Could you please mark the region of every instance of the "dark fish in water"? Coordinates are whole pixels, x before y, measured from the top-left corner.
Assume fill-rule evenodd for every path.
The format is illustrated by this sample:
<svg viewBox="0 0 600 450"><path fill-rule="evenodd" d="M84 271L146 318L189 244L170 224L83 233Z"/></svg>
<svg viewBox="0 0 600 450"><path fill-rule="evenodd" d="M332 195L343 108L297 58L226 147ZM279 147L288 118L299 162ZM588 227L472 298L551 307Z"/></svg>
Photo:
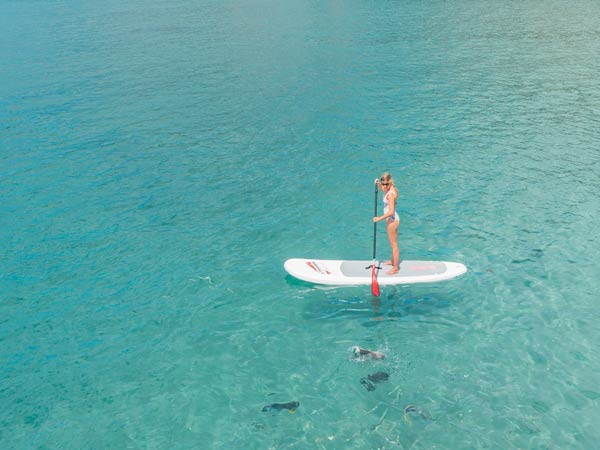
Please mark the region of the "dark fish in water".
<svg viewBox="0 0 600 450"><path fill-rule="evenodd" d="M408 418L406 417L409 413L413 413L418 415L427 420L431 420L432 418L431 414L427 411L417 406L411 404L407 404L404 408L405 420Z"/></svg>
<svg viewBox="0 0 600 450"><path fill-rule="evenodd" d="M363 384L368 391L372 391L376 389L374 384L389 380L389 374L385 372L380 371L373 374L368 375L367 377L361 378L360 382Z"/></svg>
<svg viewBox="0 0 600 450"><path fill-rule="evenodd" d="M387 381L389 378L389 374L385 372L380 371L373 374L368 375L368 380L374 383L378 383L380 382Z"/></svg>
<svg viewBox="0 0 600 450"><path fill-rule="evenodd" d="M272 410L276 410L278 411L284 409L285 409L291 412L295 412L295 411L299 406L299 402L297 401L290 401L292 402L284 403L273 403L269 405L267 405L262 408L262 412L267 412Z"/></svg>

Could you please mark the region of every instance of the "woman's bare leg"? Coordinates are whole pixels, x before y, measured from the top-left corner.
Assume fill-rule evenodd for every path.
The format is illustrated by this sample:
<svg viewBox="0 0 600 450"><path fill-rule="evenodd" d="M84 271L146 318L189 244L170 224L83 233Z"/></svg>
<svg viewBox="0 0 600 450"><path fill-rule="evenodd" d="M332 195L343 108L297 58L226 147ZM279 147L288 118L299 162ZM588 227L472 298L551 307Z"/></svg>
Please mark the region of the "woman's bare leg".
<svg viewBox="0 0 600 450"><path fill-rule="evenodd" d="M400 252L398 245L398 233L399 221L398 220L387 223L387 230L391 248L392 252L392 269L386 273L390 275L398 273L399 269Z"/></svg>

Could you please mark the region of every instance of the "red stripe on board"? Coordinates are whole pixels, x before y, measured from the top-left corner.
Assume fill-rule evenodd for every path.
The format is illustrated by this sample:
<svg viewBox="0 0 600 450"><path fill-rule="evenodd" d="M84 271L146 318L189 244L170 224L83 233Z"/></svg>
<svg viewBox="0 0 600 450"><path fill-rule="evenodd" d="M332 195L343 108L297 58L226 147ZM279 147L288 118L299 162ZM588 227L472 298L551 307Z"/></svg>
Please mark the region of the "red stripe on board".
<svg viewBox="0 0 600 450"><path fill-rule="evenodd" d="M305 263L314 270L319 273L324 274L330 275L331 273L330 271L326 269L324 270L319 267L316 262L308 261Z"/></svg>
<svg viewBox="0 0 600 450"><path fill-rule="evenodd" d="M314 270L314 271L319 272L319 270L311 263L313 262L307 261L306 264Z"/></svg>

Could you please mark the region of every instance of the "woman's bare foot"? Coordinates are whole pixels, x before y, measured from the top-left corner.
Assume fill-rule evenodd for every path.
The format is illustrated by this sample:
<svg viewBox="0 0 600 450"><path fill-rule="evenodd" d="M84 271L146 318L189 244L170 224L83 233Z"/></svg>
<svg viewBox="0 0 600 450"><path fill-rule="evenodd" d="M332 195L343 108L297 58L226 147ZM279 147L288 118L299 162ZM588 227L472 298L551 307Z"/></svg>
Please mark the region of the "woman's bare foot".
<svg viewBox="0 0 600 450"><path fill-rule="evenodd" d="M390 260L386 261L382 264L387 265L393 265L392 261Z"/></svg>
<svg viewBox="0 0 600 450"><path fill-rule="evenodd" d="M399 271L399 269L397 268L392 268L391 270L387 272L387 275L393 275L398 273Z"/></svg>

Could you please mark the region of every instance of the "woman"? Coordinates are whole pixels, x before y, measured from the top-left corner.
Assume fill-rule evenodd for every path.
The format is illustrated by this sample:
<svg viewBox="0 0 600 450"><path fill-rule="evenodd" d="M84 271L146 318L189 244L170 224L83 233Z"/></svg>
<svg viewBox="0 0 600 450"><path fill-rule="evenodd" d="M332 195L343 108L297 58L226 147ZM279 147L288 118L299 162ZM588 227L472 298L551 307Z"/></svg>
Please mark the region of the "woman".
<svg viewBox="0 0 600 450"><path fill-rule="evenodd" d="M396 211L396 201L398 196L398 192L394 184L393 179L388 171L381 175L380 179L376 181L379 189L383 191L384 214L373 218L374 222L386 220L386 225L392 252L392 257L391 261L386 261L384 264L392 265L392 269L387 272L388 276L398 273L399 269L400 254L398 244L398 229L400 221L399 215Z"/></svg>

